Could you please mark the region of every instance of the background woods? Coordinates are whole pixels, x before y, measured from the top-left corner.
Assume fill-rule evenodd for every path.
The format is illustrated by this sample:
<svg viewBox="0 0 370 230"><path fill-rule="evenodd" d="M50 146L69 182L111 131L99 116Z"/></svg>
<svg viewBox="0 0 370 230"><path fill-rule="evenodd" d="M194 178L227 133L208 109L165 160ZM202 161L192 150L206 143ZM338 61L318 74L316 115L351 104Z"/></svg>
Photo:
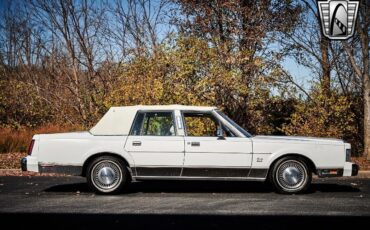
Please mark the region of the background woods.
<svg viewBox="0 0 370 230"><path fill-rule="evenodd" d="M370 156L370 95L369 54L370 1L361 1L354 36L346 41L331 41L322 35L316 1L266 0L253 1L243 0L232 1L148 0L55 1L39 0L11 1L3 0L0 4L0 152L24 151L32 133L88 129L112 106L142 104L171 104L214 105L219 107L253 134L304 135L343 138L352 144L354 156Z"/></svg>

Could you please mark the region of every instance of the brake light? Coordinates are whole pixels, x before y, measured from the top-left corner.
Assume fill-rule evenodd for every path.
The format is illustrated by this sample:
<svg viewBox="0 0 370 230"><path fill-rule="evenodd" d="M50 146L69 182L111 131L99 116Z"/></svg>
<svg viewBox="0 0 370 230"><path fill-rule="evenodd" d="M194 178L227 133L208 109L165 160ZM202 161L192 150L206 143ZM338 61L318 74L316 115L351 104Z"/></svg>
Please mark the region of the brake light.
<svg viewBox="0 0 370 230"><path fill-rule="evenodd" d="M29 155L33 154L32 153L33 148L35 140L32 139L30 145L29 143L28 154Z"/></svg>

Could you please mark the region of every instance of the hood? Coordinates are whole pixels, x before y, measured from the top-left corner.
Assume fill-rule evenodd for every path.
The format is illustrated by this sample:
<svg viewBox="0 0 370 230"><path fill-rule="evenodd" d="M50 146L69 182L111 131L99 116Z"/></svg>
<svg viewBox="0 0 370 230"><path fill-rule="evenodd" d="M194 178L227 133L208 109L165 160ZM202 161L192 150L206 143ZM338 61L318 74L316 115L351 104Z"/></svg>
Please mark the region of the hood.
<svg viewBox="0 0 370 230"><path fill-rule="evenodd" d="M253 140L259 141L274 142L300 142L298 143L305 142L311 142L317 144L332 144L336 145L340 144L344 144L343 140L334 138L324 138L314 137L294 136L270 136L258 135L253 137Z"/></svg>

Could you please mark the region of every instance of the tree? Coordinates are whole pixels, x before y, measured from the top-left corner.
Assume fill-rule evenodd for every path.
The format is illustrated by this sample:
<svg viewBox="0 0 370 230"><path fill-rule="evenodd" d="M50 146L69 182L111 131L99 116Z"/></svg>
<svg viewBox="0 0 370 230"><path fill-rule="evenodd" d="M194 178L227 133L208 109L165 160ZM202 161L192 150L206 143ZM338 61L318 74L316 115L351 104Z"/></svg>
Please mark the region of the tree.
<svg viewBox="0 0 370 230"><path fill-rule="evenodd" d="M76 3L73 1L51 1L38 0L36 1L31 1L30 4L36 12L34 19L51 33L53 41L60 40L59 46L54 43L52 44L59 52L67 54L64 66L59 66L59 71L65 76L66 84L61 86L69 90L73 99L70 103L74 103L73 107L80 116L82 121L86 124L91 123L91 118L97 115L99 95L99 89L97 72L95 68L98 58L97 54L98 50L99 35L104 19L103 15L104 11L97 8L94 4L83 1ZM55 69L52 69L55 75ZM55 57L53 53L51 57Z"/></svg>
<svg viewBox="0 0 370 230"><path fill-rule="evenodd" d="M149 0L128 0L124 1L120 0L116 0L109 7L111 23L109 23L109 29L107 30L108 40L114 43L121 52L119 57L121 61L125 60L133 56L141 56L153 54L155 55L158 48L162 42L168 35L171 31L171 26L169 25L170 13L174 8L170 0L162 0L154 2Z"/></svg>
<svg viewBox="0 0 370 230"><path fill-rule="evenodd" d="M353 144L353 151L357 156L364 148L364 154L367 155L368 147L363 147L363 142L366 143L369 135L369 123L366 119L369 110L365 108L366 104L365 95L365 75L369 76L368 61L368 39L369 29L368 18L369 10L366 1L361 2L359 19L357 23L355 37L346 41L327 40L321 31L320 19L315 1L305 0L301 2L302 7L301 18L294 29L283 34L279 42L285 47L287 54L294 58L298 64L302 65L309 69L311 73L320 84L311 89L311 92L304 92L307 96L308 100L299 106L304 107L306 112L316 114L316 118L307 119L307 114L300 113L294 114L291 118L291 124L287 124L291 129L286 132L293 134L293 130L302 135L310 135L312 131L301 129L303 124L295 121L300 119L315 123L319 117L325 117L335 125L339 125L333 119L329 119L327 115L334 111L340 112L333 106L331 98L341 96L345 97L347 102L352 102L345 106L338 101L338 107L348 108L350 115L345 111L341 112L344 117L353 116L358 117L351 123L353 129L345 131L341 131L342 136ZM320 127L319 129L326 130L329 124L323 123L318 123L312 126ZM330 131L327 130L327 135L332 135ZM316 94L325 96L322 98L317 96ZM297 85L292 78L290 78L293 83ZM316 108L316 111L311 110L310 108ZM302 112L303 108L297 108ZM291 126L297 125L294 129ZM299 85L298 89L303 89ZM331 95L332 91L335 95Z"/></svg>
<svg viewBox="0 0 370 230"><path fill-rule="evenodd" d="M284 48L287 55L294 59L297 63L310 69L316 76L315 76L319 81L324 94L330 97L331 85L332 66L335 61L335 56L331 55L330 48L333 42L325 37L321 31L321 22L318 10L316 6L318 1L314 0L304 0L299 2L300 10L301 10L296 25L290 30L283 31L277 38L277 40Z"/></svg>
<svg viewBox="0 0 370 230"><path fill-rule="evenodd" d="M205 41L215 48L218 58L223 66L230 71L238 72L241 78L240 83L246 89L238 91L237 95L229 94L216 94L216 100L218 105L222 104L228 111L236 121L253 130L256 125L252 125L253 120L252 117L256 117L256 108L262 104L254 104L256 98L262 95L261 87L258 86L258 82L268 82L272 79L266 76L272 76L273 72L277 73L281 73L279 64L280 52L268 48L269 44L273 42L275 34L280 31L288 31L294 26L300 9L290 1L270 1L266 0L258 1L248 1L244 0L236 1L194 1L190 0L188 1L177 1L184 16L180 16L178 20L175 20L180 30L185 36L194 37ZM220 85L220 91L222 91L222 87L228 88L226 85ZM270 90L265 90L263 94L269 94ZM279 79L282 75L274 75Z"/></svg>
<svg viewBox="0 0 370 230"><path fill-rule="evenodd" d="M369 44L370 22L370 5L369 1L360 1L358 17L356 28L357 35L351 40L342 42L343 48L354 71L358 78L362 81L363 99L364 107L363 105L364 115L363 121L364 139L364 151L363 155L367 157L368 160L370 160L370 78L369 55Z"/></svg>

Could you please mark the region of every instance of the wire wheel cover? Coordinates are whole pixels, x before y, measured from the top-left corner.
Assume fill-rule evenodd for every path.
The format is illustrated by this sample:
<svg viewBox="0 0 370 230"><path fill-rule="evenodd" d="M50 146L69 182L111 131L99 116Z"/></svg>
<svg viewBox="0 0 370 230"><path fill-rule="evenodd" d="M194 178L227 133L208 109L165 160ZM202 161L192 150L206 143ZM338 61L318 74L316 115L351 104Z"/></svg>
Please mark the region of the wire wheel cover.
<svg viewBox="0 0 370 230"><path fill-rule="evenodd" d="M112 191L117 188L120 184L122 180L122 171L119 165L116 163L112 161L108 160L103 160L94 165L91 175L91 179L94 185L100 190L104 192L107 192Z"/></svg>
<svg viewBox="0 0 370 230"><path fill-rule="evenodd" d="M290 160L283 162L278 168L276 172L276 176L278 184L283 188L286 190L297 190L304 186L305 182L307 179L307 171L305 167L301 162L293 160Z"/></svg>

